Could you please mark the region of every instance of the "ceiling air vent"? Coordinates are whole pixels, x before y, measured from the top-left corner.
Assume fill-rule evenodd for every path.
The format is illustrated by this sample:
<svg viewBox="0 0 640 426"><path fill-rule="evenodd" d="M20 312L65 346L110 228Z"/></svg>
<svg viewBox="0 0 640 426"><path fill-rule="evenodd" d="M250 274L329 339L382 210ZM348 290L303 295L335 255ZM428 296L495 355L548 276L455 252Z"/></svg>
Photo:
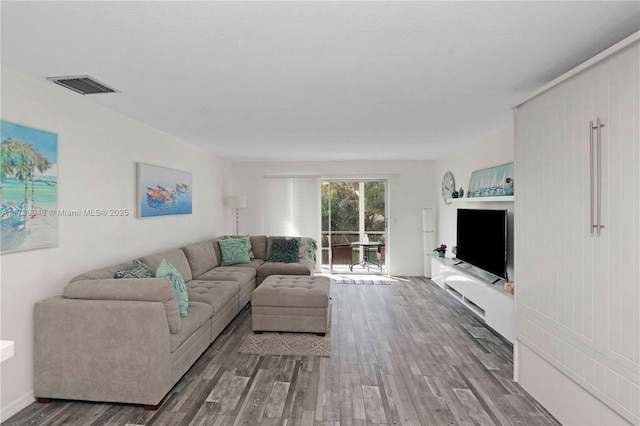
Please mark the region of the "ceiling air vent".
<svg viewBox="0 0 640 426"><path fill-rule="evenodd" d="M82 76L50 77L46 79L57 84L74 91L83 95L113 93L119 92L99 82L95 79L87 75Z"/></svg>

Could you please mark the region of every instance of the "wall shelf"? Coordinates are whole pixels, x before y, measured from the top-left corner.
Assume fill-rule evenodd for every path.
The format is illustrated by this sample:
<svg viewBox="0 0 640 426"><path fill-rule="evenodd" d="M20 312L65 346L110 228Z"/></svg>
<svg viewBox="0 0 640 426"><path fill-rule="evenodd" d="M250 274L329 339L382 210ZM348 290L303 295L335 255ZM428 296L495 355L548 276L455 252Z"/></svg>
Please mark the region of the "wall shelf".
<svg viewBox="0 0 640 426"><path fill-rule="evenodd" d="M465 203L488 202L514 202L514 195L504 196L480 197L476 197L470 198L466 197L460 198L452 198L448 200L455 204L460 203Z"/></svg>

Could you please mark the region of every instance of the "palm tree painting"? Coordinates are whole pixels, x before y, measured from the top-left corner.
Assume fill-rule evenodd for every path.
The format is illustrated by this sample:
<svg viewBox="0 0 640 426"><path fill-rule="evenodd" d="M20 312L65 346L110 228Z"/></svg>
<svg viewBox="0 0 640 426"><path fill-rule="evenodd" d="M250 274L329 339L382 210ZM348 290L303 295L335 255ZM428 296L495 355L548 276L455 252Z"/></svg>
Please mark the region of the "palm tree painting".
<svg viewBox="0 0 640 426"><path fill-rule="evenodd" d="M57 208L57 135L52 133L0 120L0 216L1 220L0 233L0 253L56 246L58 237Z"/></svg>

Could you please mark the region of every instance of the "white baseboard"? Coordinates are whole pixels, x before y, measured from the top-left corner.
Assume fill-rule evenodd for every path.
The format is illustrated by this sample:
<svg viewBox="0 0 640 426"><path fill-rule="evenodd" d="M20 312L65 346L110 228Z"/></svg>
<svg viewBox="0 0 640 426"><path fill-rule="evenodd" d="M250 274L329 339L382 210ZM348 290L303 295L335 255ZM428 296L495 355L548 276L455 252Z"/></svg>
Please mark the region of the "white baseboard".
<svg viewBox="0 0 640 426"><path fill-rule="evenodd" d="M26 394L10 403L7 406L0 408L0 422L4 422L17 413L35 401L35 398L33 390Z"/></svg>
<svg viewBox="0 0 640 426"><path fill-rule="evenodd" d="M629 425L630 423L590 393L553 366L524 344L518 340L516 358L517 356L517 380L520 385L539 402L561 423L567 425L610 425Z"/></svg>

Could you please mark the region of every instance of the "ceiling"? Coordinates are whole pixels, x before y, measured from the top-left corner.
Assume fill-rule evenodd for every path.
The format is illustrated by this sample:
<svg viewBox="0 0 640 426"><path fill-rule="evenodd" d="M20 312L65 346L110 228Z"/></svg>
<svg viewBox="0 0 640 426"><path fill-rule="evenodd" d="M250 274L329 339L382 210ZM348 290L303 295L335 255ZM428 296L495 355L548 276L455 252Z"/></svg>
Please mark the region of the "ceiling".
<svg viewBox="0 0 640 426"><path fill-rule="evenodd" d="M210 1L0 2L1 26L1 60L4 65L38 78L87 74L116 89L121 93L86 96L90 100L233 161L408 160L435 159L486 134L511 120L511 107L529 93L629 35L640 29L640 1L607 1L435 2L368 1L352 2L216 2Z"/></svg>

